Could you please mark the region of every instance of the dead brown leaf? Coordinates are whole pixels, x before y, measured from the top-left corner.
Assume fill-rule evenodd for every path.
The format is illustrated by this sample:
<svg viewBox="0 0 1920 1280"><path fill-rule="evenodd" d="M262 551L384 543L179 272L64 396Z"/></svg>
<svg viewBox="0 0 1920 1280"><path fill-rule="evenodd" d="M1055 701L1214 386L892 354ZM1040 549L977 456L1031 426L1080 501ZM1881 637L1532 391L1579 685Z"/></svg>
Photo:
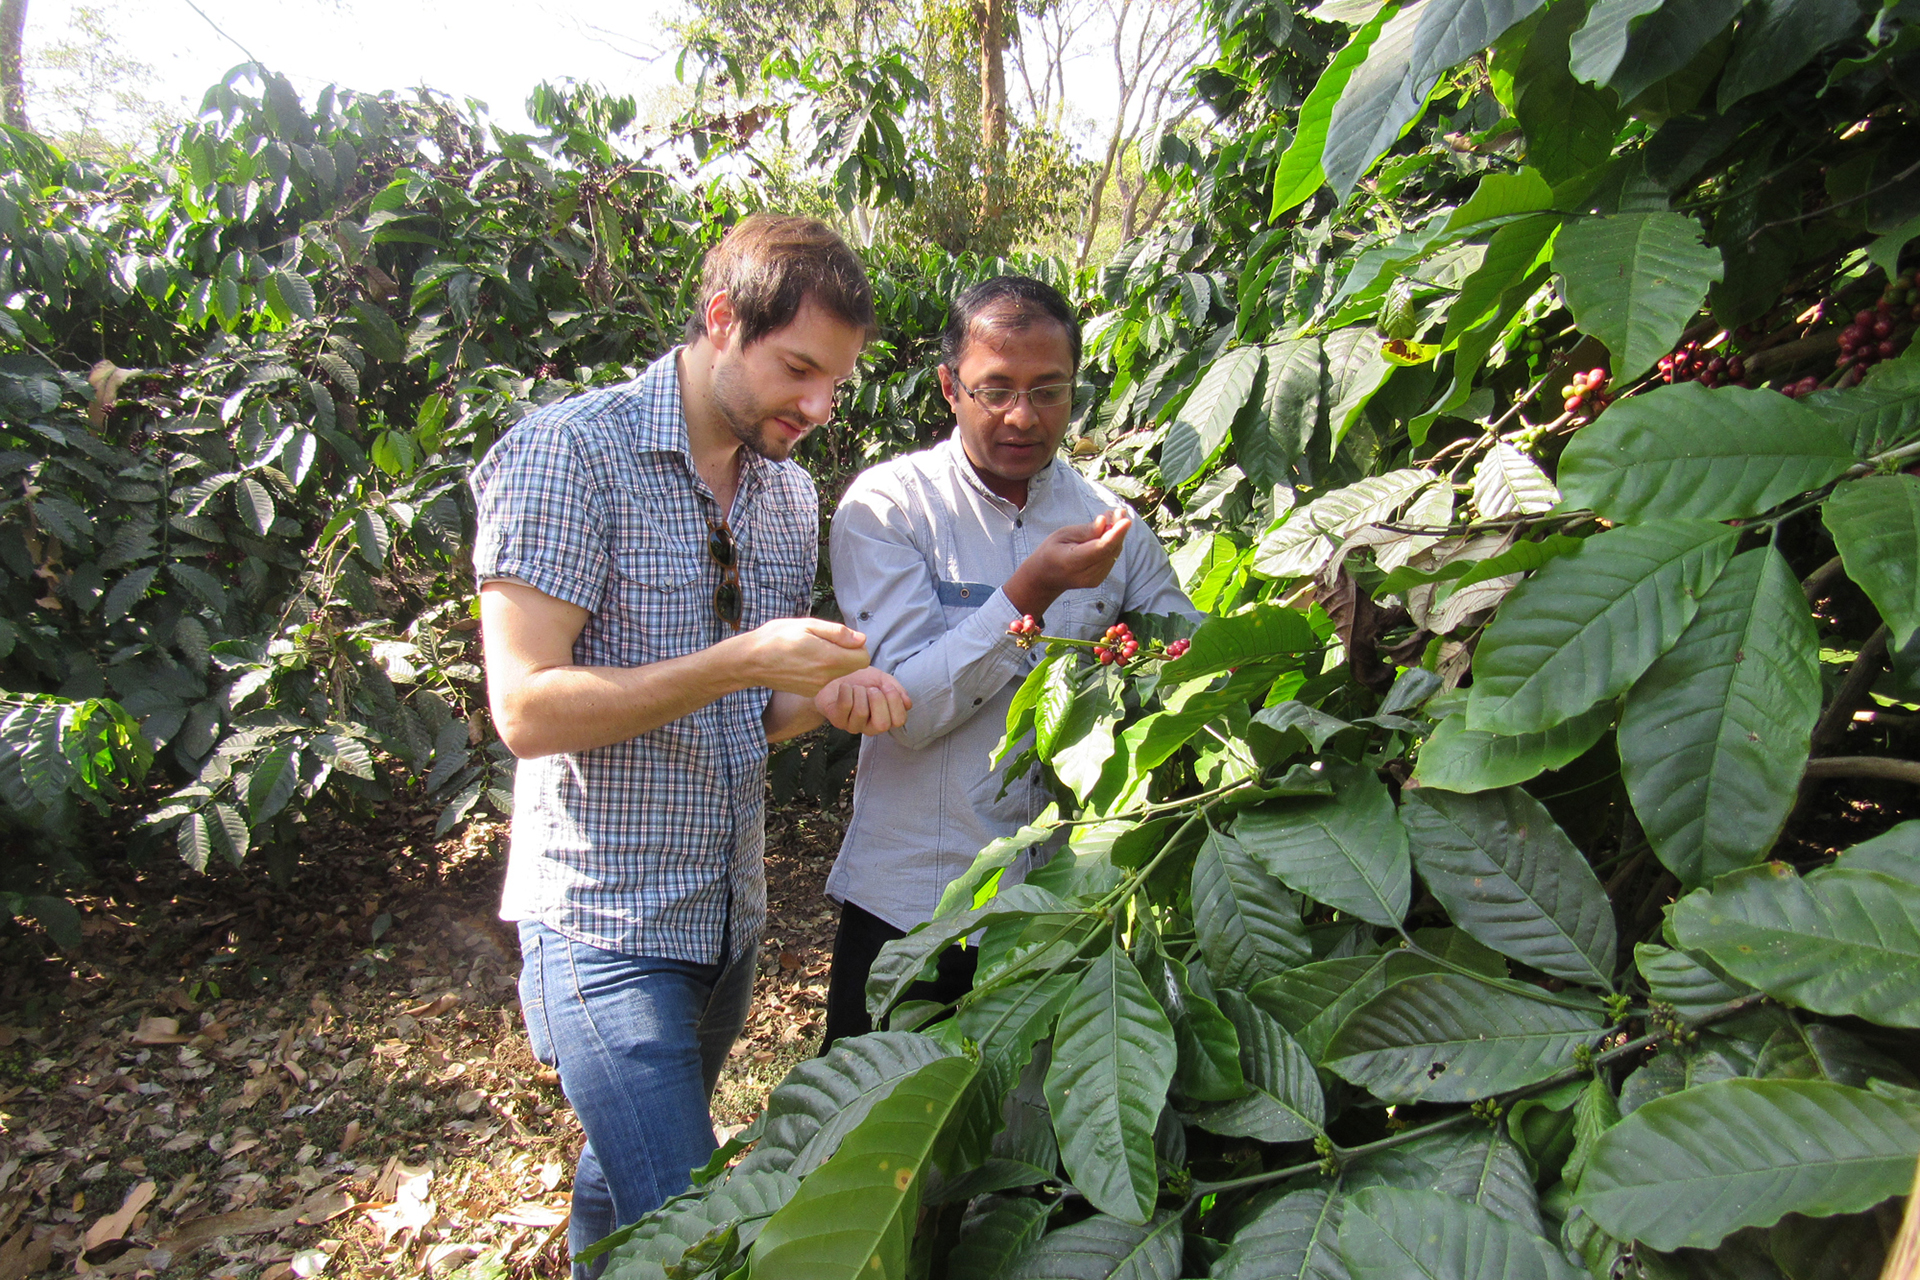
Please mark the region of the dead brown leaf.
<svg viewBox="0 0 1920 1280"><path fill-rule="evenodd" d="M148 1180L139 1183L129 1190L119 1209L95 1223L85 1234L83 1250L90 1251L110 1242L122 1239L136 1216L154 1197L157 1187L155 1182Z"/></svg>
<svg viewBox="0 0 1920 1280"><path fill-rule="evenodd" d="M133 371L119 368L110 361L102 360L92 366L88 375L88 381L96 394L88 409L89 418L96 428L103 427L116 401L119 388Z"/></svg>
<svg viewBox="0 0 1920 1280"><path fill-rule="evenodd" d="M53 1254L51 1238L33 1239L33 1224L27 1223L22 1225L17 1233L0 1245L0 1280L18 1280L44 1269L51 1263Z"/></svg>
<svg viewBox="0 0 1920 1280"><path fill-rule="evenodd" d="M404 1015L416 1018L436 1017L449 1011L459 1003L460 998L456 992L446 991L421 1004L401 1010Z"/></svg>
<svg viewBox="0 0 1920 1280"><path fill-rule="evenodd" d="M192 1037L180 1033L178 1019L151 1015L143 1015L138 1026L132 1034L132 1043L140 1045L166 1045L184 1043Z"/></svg>

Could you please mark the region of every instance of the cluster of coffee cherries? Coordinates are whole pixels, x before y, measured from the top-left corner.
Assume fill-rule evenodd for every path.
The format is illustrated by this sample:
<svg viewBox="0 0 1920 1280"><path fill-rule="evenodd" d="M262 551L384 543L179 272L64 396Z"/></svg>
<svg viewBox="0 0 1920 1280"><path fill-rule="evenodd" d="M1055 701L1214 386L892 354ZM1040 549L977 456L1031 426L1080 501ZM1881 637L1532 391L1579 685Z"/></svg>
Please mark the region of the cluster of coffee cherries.
<svg viewBox="0 0 1920 1280"><path fill-rule="evenodd" d="M1862 310L1856 313L1851 324L1841 332L1839 340L1840 349L1835 368L1844 369L1856 367L1862 371L1883 360L1891 358L1896 354L1894 335L1898 313L1907 309L1894 300L1894 291L1890 289L1882 297L1875 308ZM1907 293L1902 287L1899 295L1903 300Z"/></svg>
<svg viewBox="0 0 1920 1280"><path fill-rule="evenodd" d="M1042 631L1041 624L1031 615L1024 615L1008 625L1008 633L1014 637L1019 647L1023 649L1030 648Z"/></svg>
<svg viewBox="0 0 1920 1280"><path fill-rule="evenodd" d="M1658 366L1663 381L1670 384L1695 381L1710 389L1724 385L1747 386L1745 361L1737 354L1716 354L1702 348L1698 341L1689 341L1659 361Z"/></svg>
<svg viewBox="0 0 1920 1280"><path fill-rule="evenodd" d="M1779 388L1780 392L1790 398L1797 399L1809 394L1819 389L1821 380L1815 375L1807 375L1795 381L1786 384Z"/></svg>
<svg viewBox="0 0 1920 1280"><path fill-rule="evenodd" d="M1168 659L1176 659L1182 656L1189 650L1191 643L1188 638L1179 638L1167 644L1165 652Z"/></svg>
<svg viewBox="0 0 1920 1280"><path fill-rule="evenodd" d="M1564 409L1578 423L1590 421L1612 402L1612 397L1605 394L1609 379L1606 370L1597 367L1584 373L1575 373L1570 383L1561 388Z"/></svg>
<svg viewBox="0 0 1920 1280"><path fill-rule="evenodd" d="M1126 623L1117 623L1107 629L1101 641L1094 647L1094 656L1099 663L1106 665L1123 663L1132 660L1136 655L1140 646Z"/></svg>

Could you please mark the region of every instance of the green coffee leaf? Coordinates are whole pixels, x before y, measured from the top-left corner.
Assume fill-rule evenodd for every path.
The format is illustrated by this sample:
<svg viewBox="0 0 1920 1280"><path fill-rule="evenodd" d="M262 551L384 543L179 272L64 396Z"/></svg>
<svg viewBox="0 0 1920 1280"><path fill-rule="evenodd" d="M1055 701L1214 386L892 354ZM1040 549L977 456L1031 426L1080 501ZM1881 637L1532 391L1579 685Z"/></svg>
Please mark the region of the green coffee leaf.
<svg viewBox="0 0 1920 1280"><path fill-rule="evenodd" d="M1115 1280L1174 1280L1181 1275L1184 1239L1181 1213L1166 1210L1142 1225L1102 1213L1045 1235L1004 1274L1007 1280L1075 1280L1088 1276L1111 1277Z"/></svg>
<svg viewBox="0 0 1920 1280"><path fill-rule="evenodd" d="M1233 423L1250 396L1261 366L1262 354L1258 347L1239 347L1223 353L1208 369L1172 422L1161 456L1161 471L1168 484L1179 485L1198 474L1229 437Z"/></svg>
<svg viewBox="0 0 1920 1280"><path fill-rule="evenodd" d="M1322 162L1331 116L1355 70L1362 65L1387 22L1394 17L1400 5L1389 0L1353 36L1317 80L1301 108L1292 141L1281 158L1273 180L1274 195L1269 218L1276 223L1283 214L1311 198L1326 183Z"/></svg>
<svg viewBox="0 0 1920 1280"><path fill-rule="evenodd" d="M1310 959L1312 952L1296 901L1282 883L1267 873L1235 838L1209 829L1195 858L1191 883L1195 929L1210 973L1222 983L1243 988Z"/></svg>
<svg viewBox="0 0 1920 1280"><path fill-rule="evenodd" d="M1594 1044L1603 1022L1596 1013L1525 996L1512 989L1455 973L1416 975L1387 988L1354 1012L1335 1035L1323 1060L1327 1068L1389 1102L1468 1102L1545 1079L1575 1064L1577 1049Z"/></svg>
<svg viewBox="0 0 1920 1280"><path fill-rule="evenodd" d="M981 907L938 918L885 945L872 966L866 989L867 1008L877 1021L948 945L990 924L1030 915L1072 916L1078 913L1052 894L1030 883L1009 886Z"/></svg>
<svg viewBox="0 0 1920 1280"><path fill-rule="evenodd" d="M1278 803L1247 812L1238 819L1233 832L1247 852L1282 883L1324 904L1387 928L1397 927L1409 906L1411 891L1410 863L1405 832L1395 820L1392 802L1380 780L1369 770L1334 768L1327 771L1335 783L1335 795L1329 799Z"/></svg>
<svg viewBox="0 0 1920 1280"><path fill-rule="evenodd" d="M1645 832L1661 860L1688 888L1760 859L1771 848L1796 797L1821 699L1819 643L1801 588L1777 550L1765 546L1737 556L1700 601L1698 614L1679 640L1632 688L1622 710L1618 741L1624 781Z"/></svg>
<svg viewBox="0 0 1920 1280"><path fill-rule="evenodd" d="M1249 1090L1244 1096L1207 1108L1196 1115L1193 1121L1208 1131L1225 1135L1251 1137L1268 1142L1308 1141L1321 1133L1326 1119L1325 1102L1313 1061L1273 1018L1236 990L1224 987L1218 992L1222 1009L1232 1021L1241 1045L1241 1068Z"/></svg>
<svg viewBox="0 0 1920 1280"><path fill-rule="evenodd" d="M1547 973L1605 989L1611 989L1617 935L1611 906L1591 867L1538 801L1517 787L1462 796L1425 788L1407 791L1399 816L1408 833L1414 862L1424 882L1462 930L1484 944Z"/></svg>
<svg viewBox="0 0 1920 1280"><path fill-rule="evenodd" d="M1909 1190L1920 1145L1920 1104L1826 1082L1734 1079L1702 1085L1644 1103L1600 1138L1575 1200L1609 1234L1667 1250L1689 1246L1710 1248L1741 1227L1770 1225L1789 1213L1822 1216L1860 1210Z"/></svg>
<svg viewBox="0 0 1920 1280"><path fill-rule="evenodd" d="M827 1055L802 1061L780 1083L767 1100L759 1139L737 1168L741 1174L776 1168L802 1178L827 1160L845 1137L903 1079L932 1062L951 1056L950 1050L929 1036L906 1032L879 1032L837 1041Z"/></svg>
<svg viewBox="0 0 1920 1280"><path fill-rule="evenodd" d="M1153 1136L1178 1059L1171 1025L1127 955L1115 945L1098 957L1082 976L1059 1019L1045 1088L1063 1163L1071 1181L1097 1210L1132 1223L1146 1223L1152 1211L1158 1188Z"/></svg>
<svg viewBox="0 0 1920 1280"><path fill-rule="evenodd" d="M1552 257L1566 299L1580 330L1600 340L1612 355L1612 379L1621 384L1645 371L1656 359L1672 349L1705 300L1709 285L1723 277L1724 269L1719 250L1701 243L1701 224L1684 215L1670 212L1641 212L1577 219L1561 228ZM1725 3L1721 0L1694 0L1698 3Z"/></svg>
<svg viewBox="0 0 1920 1280"><path fill-rule="evenodd" d="M1652 517L1722 519L1755 515L1835 479L1856 462L1851 439L1831 419L1771 390L1731 387L1709 390L1697 382L1683 382L1626 399L1576 434L1562 456L1558 476L1569 505L1588 507L1611 520L1632 523Z"/></svg>
<svg viewBox="0 0 1920 1280"><path fill-rule="evenodd" d="M1514 591L1487 629L1476 652L1467 713L1468 728L1503 734L1538 733L1623 692L1679 638L1696 613L1699 601L1731 557L1736 530L1704 520L1663 520L1614 529L1587 540L1579 551L1552 561Z"/></svg>
<svg viewBox="0 0 1920 1280"><path fill-rule="evenodd" d="M1420 748L1412 779L1421 786L1468 794L1524 782L1543 772L1560 768L1583 754L1598 741L1612 724L1616 707L1612 701L1603 701L1590 709L1536 733L1509 736L1468 729L1465 712L1445 716Z"/></svg>
<svg viewBox="0 0 1920 1280"><path fill-rule="evenodd" d="M1576 1280L1578 1274L1546 1240L1472 1203L1434 1191L1371 1187L1346 1196L1340 1229L1340 1248L1353 1280L1553 1280Z"/></svg>
<svg viewBox="0 0 1920 1280"><path fill-rule="evenodd" d="M759 1274L803 1280L855 1280L868 1275L903 1276L908 1244L934 1148L947 1121L957 1109L978 1067L965 1057L949 1057L925 1065L904 1079L844 1138L834 1156L804 1180L790 1200L770 1218L751 1248L751 1265Z"/></svg>
<svg viewBox="0 0 1920 1280"><path fill-rule="evenodd" d="M1648 943L1635 945L1636 966L1647 982L1652 998L1671 1005L1684 1017L1695 1017L1737 999L1754 993L1754 988L1730 978L1693 953Z"/></svg>
<svg viewBox="0 0 1920 1280"><path fill-rule="evenodd" d="M1920 885L1873 871L1834 866L1804 880L1782 863L1737 871L1681 899L1671 914L1674 938L1681 946L1707 955L1728 974L1786 1002L1821 1014L1860 1016L1887 1026L1920 1027Z"/></svg>
<svg viewBox="0 0 1920 1280"><path fill-rule="evenodd" d="M1160 670L1163 686L1243 666L1292 659L1321 645L1302 612L1271 603L1263 603L1231 616L1207 619L1191 636L1189 650L1179 658L1165 663Z"/></svg>
<svg viewBox="0 0 1920 1280"><path fill-rule="evenodd" d="M1506 1221L1535 1234L1544 1234L1538 1197L1525 1155L1501 1127L1476 1125L1443 1130L1406 1144L1373 1152L1355 1161L1345 1171L1344 1188L1349 1192L1376 1185L1440 1192L1483 1207Z"/></svg>
<svg viewBox="0 0 1920 1280"><path fill-rule="evenodd" d="M1149 947L1140 962L1141 973L1153 998L1168 1016L1177 1046L1177 1064L1172 1088L1183 1097L1202 1102L1228 1100L1245 1094L1247 1087L1240 1062L1240 1041L1233 1024L1214 1002L1194 992L1186 966L1156 945Z"/></svg>
<svg viewBox="0 0 1920 1280"><path fill-rule="evenodd" d="M1218 1280L1349 1280L1350 1274L1338 1248L1338 1235L1344 1198L1336 1191L1314 1187L1284 1193L1260 1207L1234 1234L1227 1251L1210 1274Z"/></svg>
<svg viewBox="0 0 1920 1280"><path fill-rule="evenodd" d="M1920 477L1902 474L1872 477L1838 487L1825 505L1822 518L1833 537L1848 575L1868 594L1889 629L1892 650L1904 649L1920 625Z"/></svg>

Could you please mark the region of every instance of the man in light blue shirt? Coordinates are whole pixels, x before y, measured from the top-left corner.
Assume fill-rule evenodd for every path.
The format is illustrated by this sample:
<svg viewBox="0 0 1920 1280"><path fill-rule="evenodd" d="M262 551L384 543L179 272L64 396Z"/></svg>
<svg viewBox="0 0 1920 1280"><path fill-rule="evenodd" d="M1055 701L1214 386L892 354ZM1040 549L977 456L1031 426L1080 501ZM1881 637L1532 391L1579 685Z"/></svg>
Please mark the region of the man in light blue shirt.
<svg viewBox="0 0 1920 1280"><path fill-rule="evenodd" d="M947 883L966 869L981 847L1031 821L1051 797L1033 778L1007 780L989 762L1013 695L1042 654L1019 647L1007 626L1025 616L1043 619L1047 634L1094 639L1126 613L1194 613L1158 541L1116 497L1056 456L1070 418L1081 343L1078 322L1065 298L1042 281L1002 276L975 286L955 300L942 341L941 388L956 417L956 431L942 444L870 469L852 483L833 518L830 547L835 590L845 622L865 634L876 670L892 673L912 702L905 724L862 741L851 820L826 891L843 905L829 988L826 1042L869 1031L863 988L878 948L931 916ZM940 960L940 977L908 998L955 999L971 981L972 952L952 949ZM1002 882L1011 884L1027 870L1023 859Z"/></svg>

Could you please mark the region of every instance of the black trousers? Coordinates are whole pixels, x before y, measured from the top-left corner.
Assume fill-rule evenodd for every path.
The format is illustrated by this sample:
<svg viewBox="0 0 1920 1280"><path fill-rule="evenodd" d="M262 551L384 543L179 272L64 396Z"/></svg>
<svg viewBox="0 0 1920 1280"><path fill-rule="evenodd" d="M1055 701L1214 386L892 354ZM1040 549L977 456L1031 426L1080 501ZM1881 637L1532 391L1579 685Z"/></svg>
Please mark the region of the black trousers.
<svg viewBox="0 0 1920 1280"><path fill-rule="evenodd" d="M825 1033L820 1053L824 1054L836 1040L868 1033L874 1028L865 1006L865 989L872 965L886 942L906 936L903 931L850 902L844 904L836 935L830 971ZM970 989L977 961L977 949L954 946L943 951L938 959L935 979L915 982L906 990L903 1000L953 1001Z"/></svg>

